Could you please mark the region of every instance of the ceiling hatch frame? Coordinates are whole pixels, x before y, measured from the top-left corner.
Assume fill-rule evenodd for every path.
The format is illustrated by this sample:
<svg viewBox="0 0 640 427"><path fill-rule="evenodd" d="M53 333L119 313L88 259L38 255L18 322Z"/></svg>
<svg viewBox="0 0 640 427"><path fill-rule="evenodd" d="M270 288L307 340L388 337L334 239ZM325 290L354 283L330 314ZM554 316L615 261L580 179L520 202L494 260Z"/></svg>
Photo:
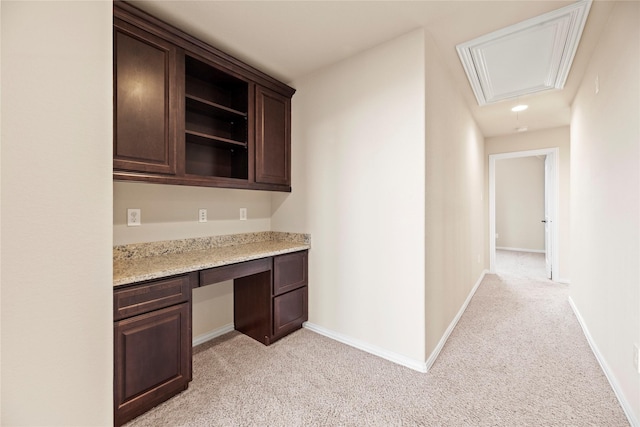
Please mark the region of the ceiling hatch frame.
<svg viewBox="0 0 640 427"><path fill-rule="evenodd" d="M575 3L485 35L456 46L458 54L479 105L481 106L538 92L563 88L569 73L586 21L593 0L582 0Z"/></svg>

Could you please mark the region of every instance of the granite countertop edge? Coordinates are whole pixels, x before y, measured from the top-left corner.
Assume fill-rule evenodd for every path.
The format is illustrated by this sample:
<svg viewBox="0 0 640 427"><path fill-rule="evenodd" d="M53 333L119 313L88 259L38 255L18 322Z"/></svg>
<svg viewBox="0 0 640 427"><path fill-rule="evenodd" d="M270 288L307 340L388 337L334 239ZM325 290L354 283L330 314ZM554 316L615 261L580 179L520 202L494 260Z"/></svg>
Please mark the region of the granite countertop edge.
<svg viewBox="0 0 640 427"><path fill-rule="evenodd" d="M129 245L114 246L113 277L113 286L116 287L227 265L293 252L311 249L310 236L305 234L263 232L224 236L222 240L215 238L203 238Z"/></svg>

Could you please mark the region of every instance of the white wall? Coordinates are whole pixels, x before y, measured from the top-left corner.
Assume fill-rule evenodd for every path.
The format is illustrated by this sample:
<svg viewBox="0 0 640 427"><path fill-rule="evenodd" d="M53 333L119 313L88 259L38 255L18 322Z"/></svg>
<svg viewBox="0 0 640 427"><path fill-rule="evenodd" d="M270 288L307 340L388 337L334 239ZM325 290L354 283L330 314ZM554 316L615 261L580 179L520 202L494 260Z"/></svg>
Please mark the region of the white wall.
<svg viewBox="0 0 640 427"><path fill-rule="evenodd" d="M626 405L627 412L638 426L640 422L640 376L633 368L633 343L640 343L640 74L640 2L616 2L608 23L595 50L572 107L571 136L571 199L572 279L571 298L613 383ZM600 89L597 95L594 89L595 78L599 77Z"/></svg>
<svg viewBox="0 0 640 427"><path fill-rule="evenodd" d="M195 187L127 182L113 182L113 237L115 245L251 232L271 231L271 193L264 191ZM197 341L220 329L227 327L233 323L233 281L227 281L194 290L192 294L193 310L192 336ZM126 226L126 216L127 208L141 208L141 225L136 227ZM207 223L198 222L198 210L202 208L207 209ZM239 211L241 207L247 209L247 220L239 221Z"/></svg>
<svg viewBox="0 0 640 427"><path fill-rule="evenodd" d="M269 231L271 226L271 196L269 192L261 191L138 183L132 182L114 182L113 224L115 245L201 237L250 232ZM141 208L141 226L132 227L126 225L127 208ZM207 209L207 223L198 222L198 210L202 208ZM247 208L247 220L239 220L239 208Z"/></svg>
<svg viewBox="0 0 640 427"><path fill-rule="evenodd" d="M518 249L545 252L545 233L544 225L541 221L545 214L545 163L544 156L532 156L517 158L495 160L495 210L496 232L499 236L496 240L496 247L501 248Z"/></svg>
<svg viewBox="0 0 640 427"><path fill-rule="evenodd" d="M1 424L63 426L111 425L113 405L112 220L112 188L111 165L112 139L112 2L3 2L1 6L2 75L1 160L1 254L2 276L1 330L2 350Z"/></svg>
<svg viewBox="0 0 640 427"><path fill-rule="evenodd" d="M570 256L571 252L570 226L570 167L571 155L569 126L544 130L493 137L485 139L486 171L485 178L488 186L488 173L489 155L558 147L558 184L559 190L558 217L556 221L559 236L558 249L559 266L554 266L554 280L566 282L571 278ZM487 239L489 238L487 229Z"/></svg>
<svg viewBox="0 0 640 427"><path fill-rule="evenodd" d="M484 139L461 95L451 78L449 70L442 65L441 56L430 35L425 35L425 124L426 131L425 218L425 298L426 312L425 316L426 354L432 356L463 305L486 266L485 230L487 226L486 217L487 206L484 191Z"/></svg>
<svg viewBox="0 0 640 427"><path fill-rule="evenodd" d="M424 105L424 36L422 31L415 31L293 82L298 91L293 99L292 136L293 194L273 194L272 228L277 231L303 230L312 234L312 247L309 259L309 322L334 333L412 360L424 362L424 192L425 188Z"/></svg>

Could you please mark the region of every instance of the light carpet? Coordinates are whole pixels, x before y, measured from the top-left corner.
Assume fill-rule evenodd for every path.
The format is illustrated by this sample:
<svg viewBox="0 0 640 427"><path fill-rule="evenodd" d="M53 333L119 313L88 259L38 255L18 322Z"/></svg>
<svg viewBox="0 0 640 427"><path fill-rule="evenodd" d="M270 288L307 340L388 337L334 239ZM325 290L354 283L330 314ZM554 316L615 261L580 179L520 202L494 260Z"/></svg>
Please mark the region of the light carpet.
<svg viewBox="0 0 640 427"><path fill-rule="evenodd" d="M486 276L429 373L419 373L303 329L267 347L237 332L232 332L194 349L193 380L189 389L129 423L129 427L154 426L629 426L628 422L593 354L567 301L568 286L502 273Z"/></svg>

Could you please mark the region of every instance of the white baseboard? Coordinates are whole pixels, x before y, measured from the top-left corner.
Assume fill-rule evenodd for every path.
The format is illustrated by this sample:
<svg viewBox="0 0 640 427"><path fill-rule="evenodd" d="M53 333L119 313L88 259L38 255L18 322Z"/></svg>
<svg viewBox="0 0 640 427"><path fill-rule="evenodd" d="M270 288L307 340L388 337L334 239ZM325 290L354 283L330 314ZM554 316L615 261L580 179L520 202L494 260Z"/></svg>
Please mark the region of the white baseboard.
<svg viewBox="0 0 640 427"><path fill-rule="evenodd" d="M429 356L425 364L427 371L432 367L445 344L467 307L482 281L489 272L488 270L484 270L470 292L465 301L441 338L437 346Z"/></svg>
<svg viewBox="0 0 640 427"><path fill-rule="evenodd" d="M496 250L502 250L513 251L522 252L541 253L545 253L545 250L533 249L520 248L504 247L496 247Z"/></svg>
<svg viewBox="0 0 640 427"><path fill-rule="evenodd" d="M193 338L192 342L192 346L196 346L204 343L225 334L234 330L234 324L230 323L219 328L198 336Z"/></svg>
<svg viewBox="0 0 640 427"><path fill-rule="evenodd" d="M447 329L434 350L425 363L366 343L327 329L309 322L304 322L303 327L320 334L366 352L398 364L420 372L425 373L429 370L437 358L449 337L468 305L471 299L488 271L484 270L472 289L456 316Z"/></svg>
<svg viewBox="0 0 640 427"><path fill-rule="evenodd" d="M571 297L568 297L569 303L575 315L591 348L591 349L597 360L616 396L629 422L632 427L640 427L640 423L633 413L631 406L627 400L615 377L609 367L606 361L600 352L587 327L579 311Z"/></svg>
<svg viewBox="0 0 640 427"><path fill-rule="evenodd" d="M330 330L309 322L304 322L303 327L324 336L358 349L398 364L423 373L427 372L425 363L381 348Z"/></svg>

